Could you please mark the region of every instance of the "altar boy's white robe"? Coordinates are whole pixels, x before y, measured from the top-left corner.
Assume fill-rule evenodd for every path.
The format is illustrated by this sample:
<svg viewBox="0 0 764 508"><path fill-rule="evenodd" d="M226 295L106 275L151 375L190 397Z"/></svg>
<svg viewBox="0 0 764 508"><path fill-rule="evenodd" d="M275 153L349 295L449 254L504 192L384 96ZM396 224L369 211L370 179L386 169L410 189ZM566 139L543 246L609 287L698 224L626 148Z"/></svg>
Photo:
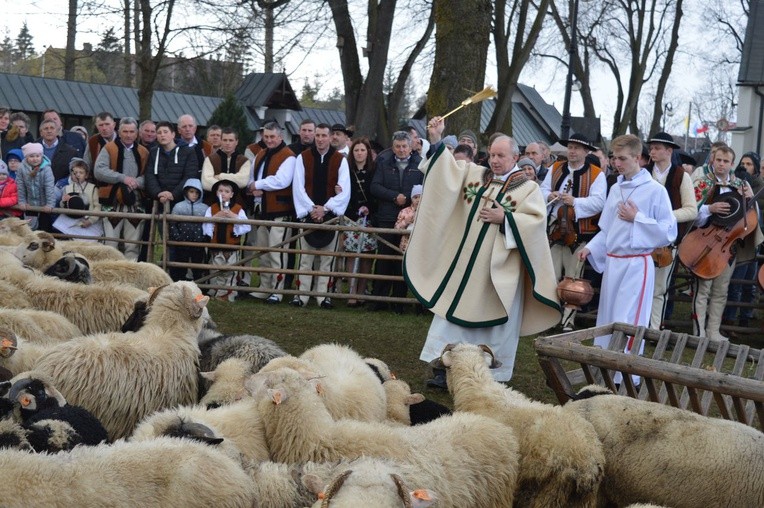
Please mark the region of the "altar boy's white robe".
<svg viewBox="0 0 764 508"><path fill-rule="evenodd" d="M623 176L619 176L617 182L610 191L599 222L600 230L587 246L590 252L588 260L596 271L603 273L596 326L606 325L615 322L622 322L638 326L649 326L654 285L654 266L650 254L654 249L671 244L677 236L677 224L666 189L652 178L648 170L642 169L630 180L625 180ZM639 209L633 223L618 218L618 205L628 200L633 201ZM594 344L607 349L611 339L610 335L595 338ZM613 381L620 382L622 377L618 373ZM630 341L624 351L630 351L631 345Z"/></svg>

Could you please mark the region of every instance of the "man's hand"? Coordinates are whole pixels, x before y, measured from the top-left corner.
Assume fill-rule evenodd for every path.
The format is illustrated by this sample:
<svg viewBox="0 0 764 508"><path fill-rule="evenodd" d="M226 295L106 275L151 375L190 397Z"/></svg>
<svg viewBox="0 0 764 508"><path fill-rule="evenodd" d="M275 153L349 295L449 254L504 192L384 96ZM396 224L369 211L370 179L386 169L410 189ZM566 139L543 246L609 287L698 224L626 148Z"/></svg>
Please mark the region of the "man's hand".
<svg viewBox="0 0 764 508"><path fill-rule="evenodd" d="M479 215L480 220L487 223L500 224L504 222L505 216L504 208L498 205L495 200L491 200L491 206L485 207L480 210Z"/></svg>
<svg viewBox="0 0 764 508"><path fill-rule="evenodd" d="M311 218L318 223L323 222L325 214L326 214L326 210L323 206L319 205L314 205L310 213Z"/></svg>
<svg viewBox="0 0 764 508"><path fill-rule="evenodd" d="M709 212L716 214L727 214L730 210L730 204L726 202L716 202L709 205L708 204L708 208Z"/></svg>
<svg viewBox="0 0 764 508"><path fill-rule="evenodd" d="M134 190L138 188L139 186L137 179L133 177L127 176L124 179L124 183L130 190Z"/></svg>
<svg viewBox="0 0 764 508"><path fill-rule="evenodd" d="M63 203L67 203L69 200L71 196L68 194L64 194L61 199L62 204Z"/></svg>
<svg viewBox="0 0 764 508"><path fill-rule="evenodd" d="M342 187L339 185L335 185L334 191L335 189L335 194L338 195L342 192Z"/></svg>
<svg viewBox="0 0 764 508"><path fill-rule="evenodd" d="M744 181L744 185L742 189L743 196L747 199L751 199L753 196L753 192L751 187L749 183Z"/></svg>
<svg viewBox="0 0 764 508"><path fill-rule="evenodd" d="M399 206L404 206L406 202L406 197L402 194L398 194L395 199L395 203Z"/></svg>
<svg viewBox="0 0 764 508"><path fill-rule="evenodd" d="M623 220L629 222L633 222L637 213L639 210L635 203L629 199L625 203L621 202L618 206L618 217Z"/></svg>
<svg viewBox="0 0 764 508"><path fill-rule="evenodd" d="M436 116L431 119L428 123L428 135L429 141L433 144L437 143L442 139L442 135L445 129L444 119L440 116Z"/></svg>
<svg viewBox="0 0 764 508"><path fill-rule="evenodd" d="M557 191L553 191L552 193L551 191L547 198L547 201L550 202L557 199L561 193Z"/></svg>
<svg viewBox="0 0 764 508"><path fill-rule="evenodd" d="M365 206L361 206L358 211L358 215L363 217L368 216L369 212L369 209Z"/></svg>
<svg viewBox="0 0 764 508"><path fill-rule="evenodd" d="M583 248L578 252L577 256L580 261L585 261L588 256L590 252L588 248Z"/></svg>
<svg viewBox="0 0 764 508"><path fill-rule="evenodd" d="M174 199L172 192L168 191L163 191L157 194L158 201L159 200L162 204L173 201Z"/></svg>
<svg viewBox="0 0 764 508"><path fill-rule="evenodd" d="M574 205L574 196L571 194L562 194L561 196L561 200L565 205L572 206Z"/></svg>

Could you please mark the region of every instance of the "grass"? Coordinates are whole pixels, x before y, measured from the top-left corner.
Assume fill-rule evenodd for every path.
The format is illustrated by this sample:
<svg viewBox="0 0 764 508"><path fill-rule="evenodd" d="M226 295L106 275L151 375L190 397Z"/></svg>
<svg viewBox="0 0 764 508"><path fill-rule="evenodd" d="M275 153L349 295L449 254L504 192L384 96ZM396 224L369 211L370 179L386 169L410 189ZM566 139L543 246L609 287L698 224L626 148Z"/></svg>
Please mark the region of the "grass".
<svg viewBox="0 0 764 508"><path fill-rule="evenodd" d="M313 299L307 307L296 308L284 303L277 305L268 305L246 297L233 303L212 300L209 304L210 314L224 333L249 333L272 339L290 354L298 355L312 346L330 342L348 345L364 356L376 357L386 362L400 379L407 381L411 386L413 392L419 392L432 399L452 407L451 397L446 392L426 388L424 381L431 375L431 369L418 358L426 337L432 315L428 313L417 316L410 307L405 315L397 315L389 311L371 312L363 308L347 308L341 300L335 300L335 309L329 310L317 308ZM556 399L551 389L547 388L532 345L533 338L521 338L517 353L513 380L509 383L512 387L535 399L553 403Z"/></svg>

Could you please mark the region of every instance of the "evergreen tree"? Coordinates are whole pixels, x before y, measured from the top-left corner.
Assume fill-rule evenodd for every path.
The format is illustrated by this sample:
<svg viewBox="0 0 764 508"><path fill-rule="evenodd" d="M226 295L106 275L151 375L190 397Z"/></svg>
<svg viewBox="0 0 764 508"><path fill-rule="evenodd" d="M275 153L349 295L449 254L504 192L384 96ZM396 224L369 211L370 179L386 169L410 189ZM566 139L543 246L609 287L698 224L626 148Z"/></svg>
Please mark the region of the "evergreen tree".
<svg viewBox="0 0 764 508"><path fill-rule="evenodd" d="M34 55L34 49L33 38L29 30L26 22L25 21L16 39L16 50L18 59L23 61L28 59Z"/></svg>
<svg viewBox="0 0 764 508"><path fill-rule="evenodd" d="M114 27L108 27L101 36L101 40L97 48L97 50L109 53L121 53L124 47L120 44L121 40L115 33Z"/></svg>
<svg viewBox="0 0 764 508"><path fill-rule="evenodd" d="M238 101L232 93L228 93L213 113L208 121L208 125L218 125L224 128L229 127L233 128L238 134L239 138L238 151L243 154L246 147L254 138L253 132L249 129L244 111Z"/></svg>
<svg viewBox="0 0 764 508"><path fill-rule="evenodd" d="M7 31L4 38L0 45L0 69L5 72L13 72L16 59L14 54L16 53L14 44Z"/></svg>

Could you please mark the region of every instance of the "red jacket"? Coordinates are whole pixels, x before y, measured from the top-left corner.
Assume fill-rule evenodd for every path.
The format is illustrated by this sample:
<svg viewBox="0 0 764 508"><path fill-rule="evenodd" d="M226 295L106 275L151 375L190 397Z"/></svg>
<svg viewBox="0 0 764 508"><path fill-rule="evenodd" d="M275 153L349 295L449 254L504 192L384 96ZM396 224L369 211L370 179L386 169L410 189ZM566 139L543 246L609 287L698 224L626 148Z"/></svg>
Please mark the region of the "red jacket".
<svg viewBox="0 0 764 508"><path fill-rule="evenodd" d="M8 208L18 204L18 193L16 181L9 177L6 181L5 185L0 193L0 217L9 216L22 217L22 212L18 210L8 210Z"/></svg>

